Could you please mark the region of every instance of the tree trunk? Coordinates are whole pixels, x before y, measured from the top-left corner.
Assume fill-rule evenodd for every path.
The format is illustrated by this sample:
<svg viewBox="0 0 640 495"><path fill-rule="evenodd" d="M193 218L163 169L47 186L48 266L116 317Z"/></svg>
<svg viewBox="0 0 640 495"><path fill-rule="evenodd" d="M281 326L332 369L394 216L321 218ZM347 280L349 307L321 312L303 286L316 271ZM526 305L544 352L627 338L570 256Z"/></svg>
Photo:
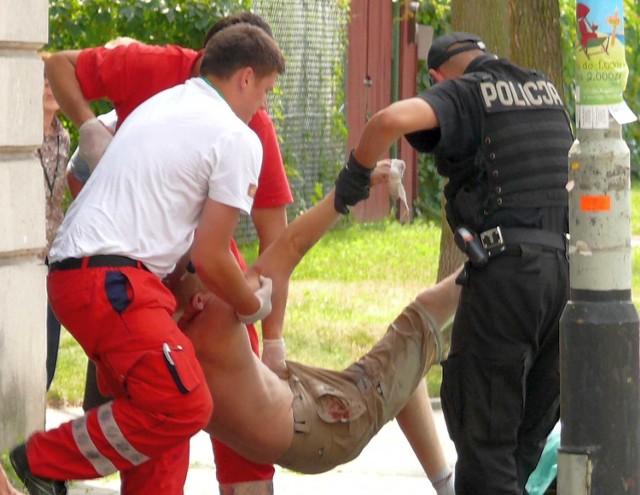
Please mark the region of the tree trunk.
<svg viewBox="0 0 640 495"><path fill-rule="evenodd" d="M441 235L440 246L439 263L437 277L438 282L449 275L465 262L467 258L465 254L455 245L453 234L446 220L444 204L444 199L442 200Z"/></svg>
<svg viewBox="0 0 640 495"><path fill-rule="evenodd" d="M452 18L452 30L471 32L479 35L487 45L488 51L503 58L507 58L518 65L537 69L551 79L563 97L563 84L559 2L555 0L478 0L471 2L467 0L451 0ZM452 233L443 215L438 280L448 275L458 267L464 258L455 245Z"/></svg>

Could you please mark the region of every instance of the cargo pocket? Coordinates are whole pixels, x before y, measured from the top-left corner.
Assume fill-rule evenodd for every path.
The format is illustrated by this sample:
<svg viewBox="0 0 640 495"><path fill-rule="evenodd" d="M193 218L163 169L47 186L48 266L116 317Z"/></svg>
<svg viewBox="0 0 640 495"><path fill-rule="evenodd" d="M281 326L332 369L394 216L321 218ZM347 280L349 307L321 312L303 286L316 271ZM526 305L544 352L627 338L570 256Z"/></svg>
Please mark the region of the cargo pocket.
<svg viewBox="0 0 640 495"><path fill-rule="evenodd" d="M343 395L335 393L324 393L318 397L317 401L318 405L318 416L324 421L328 423L335 423L339 422L344 423L354 420L361 416L366 410L365 404L360 401L350 401Z"/></svg>
<svg viewBox="0 0 640 495"><path fill-rule="evenodd" d="M194 370L187 354L178 346L171 346L168 355L171 360L170 364L166 354L159 343L157 350L150 350L139 352L110 352L103 356L102 364L110 370L112 376L118 381L124 394L141 407L147 407L160 411L176 406L171 401L196 389L201 384L198 375Z"/></svg>
<svg viewBox="0 0 640 495"><path fill-rule="evenodd" d="M322 472L351 460L360 452L363 439L372 426L366 414L367 408L356 388L352 389L353 393L328 385L312 381L309 391L313 397L318 418L312 432L314 447L311 451L317 453L316 461Z"/></svg>
<svg viewBox="0 0 640 495"><path fill-rule="evenodd" d="M163 346L163 355L165 363L170 374L178 389L182 394L186 394L194 390L200 383L190 361L187 357L181 346L172 347L165 343Z"/></svg>

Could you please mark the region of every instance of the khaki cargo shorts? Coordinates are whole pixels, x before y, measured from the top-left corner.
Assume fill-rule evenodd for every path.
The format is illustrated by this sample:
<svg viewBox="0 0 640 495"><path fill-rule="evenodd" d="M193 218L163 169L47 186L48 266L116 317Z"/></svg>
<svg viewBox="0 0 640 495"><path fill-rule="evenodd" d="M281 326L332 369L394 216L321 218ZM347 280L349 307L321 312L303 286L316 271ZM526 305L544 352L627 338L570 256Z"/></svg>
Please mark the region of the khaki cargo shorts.
<svg viewBox="0 0 640 495"><path fill-rule="evenodd" d="M442 348L440 334L431 315L419 302L413 301L392 323L383 337L365 356L342 372L315 368L288 361L287 365L290 373L289 384L293 393L294 438L290 448L276 464L303 473L312 474L324 472L355 458L385 423L394 418L405 405Z"/></svg>

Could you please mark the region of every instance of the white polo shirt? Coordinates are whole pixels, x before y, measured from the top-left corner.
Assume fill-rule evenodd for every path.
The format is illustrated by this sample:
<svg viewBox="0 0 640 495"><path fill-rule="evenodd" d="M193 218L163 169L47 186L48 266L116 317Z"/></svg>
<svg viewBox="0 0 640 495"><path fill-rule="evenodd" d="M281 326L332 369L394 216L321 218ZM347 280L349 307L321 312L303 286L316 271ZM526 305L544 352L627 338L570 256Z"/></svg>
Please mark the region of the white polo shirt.
<svg viewBox="0 0 640 495"><path fill-rule="evenodd" d="M256 134L238 118L217 91L201 78L193 78L183 84L159 93L142 104L128 117L108 147L97 168L70 207L49 253L50 262L101 254L119 254L141 261L160 278L171 272L180 256L189 248L207 198L238 209L246 215L250 212L262 161L262 147Z"/></svg>

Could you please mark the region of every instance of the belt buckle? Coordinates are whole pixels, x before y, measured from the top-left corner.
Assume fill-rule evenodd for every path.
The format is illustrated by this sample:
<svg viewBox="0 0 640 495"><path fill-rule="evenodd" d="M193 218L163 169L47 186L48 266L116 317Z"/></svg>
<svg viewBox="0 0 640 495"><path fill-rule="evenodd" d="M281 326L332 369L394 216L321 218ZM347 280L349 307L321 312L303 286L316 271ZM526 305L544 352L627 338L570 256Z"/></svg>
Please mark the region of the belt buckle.
<svg viewBox="0 0 640 495"><path fill-rule="evenodd" d="M487 253L490 256L498 253L504 251L505 248L504 241L500 227L499 226L494 228L484 231L480 234L480 238L481 242Z"/></svg>

